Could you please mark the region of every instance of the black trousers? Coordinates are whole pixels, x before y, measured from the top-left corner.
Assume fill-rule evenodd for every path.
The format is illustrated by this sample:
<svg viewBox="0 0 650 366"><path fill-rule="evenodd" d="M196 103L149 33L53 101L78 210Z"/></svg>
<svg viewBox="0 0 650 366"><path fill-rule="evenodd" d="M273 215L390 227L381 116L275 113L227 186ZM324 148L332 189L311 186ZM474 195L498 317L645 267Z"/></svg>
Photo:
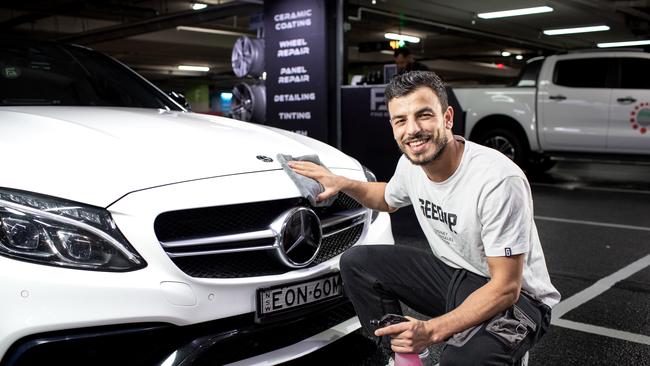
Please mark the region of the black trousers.
<svg viewBox="0 0 650 366"><path fill-rule="evenodd" d="M400 301L416 311L430 317L436 317L452 310L462 303L472 292L487 283L488 279L465 270L449 267L428 251L411 247L391 245L364 245L351 248L341 257L341 272L345 294L351 299L365 332L370 335L375 333L370 321L389 313L402 314ZM524 354L539 340L549 327L551 315L550 308L522 293L517 303L502 313L479 325L470 328L448 339L442 351L440 365L516 365Z"/></svg>

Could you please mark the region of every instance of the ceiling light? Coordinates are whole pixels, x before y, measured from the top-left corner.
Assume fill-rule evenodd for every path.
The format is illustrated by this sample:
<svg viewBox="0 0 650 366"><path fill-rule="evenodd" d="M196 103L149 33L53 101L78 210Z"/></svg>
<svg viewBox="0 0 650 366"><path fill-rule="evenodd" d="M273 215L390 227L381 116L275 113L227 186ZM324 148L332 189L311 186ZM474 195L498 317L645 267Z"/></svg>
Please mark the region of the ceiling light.
<svg viewBox="0 0 650 366"><path fill-rule="evenodd" d="M650 44L650 40L643 40L639 41L629 41L619 42L601 43L597 44L597 47L602 48L618 47L633 46L648 45Z"/></svg>
<svg viewBox="0 0 650 366"><path fill-rule="evenodd" d="M517 55L514 57L518 60L522 60L524 57L521 55Z"/></svg>
<svg viewBox="0 0 650 366"><path fill-rule="evenodd" d="M599 25L597 26L578 27L574 28L554 29L545 30L542 32L546 35L560 35L567 34L584 33L591 32L606 31L610 29L610 27L605 25Z"/></svg>
<svg viewBox="0 0 650 366"><path fill-rule="evenodd" d="M211 69L209 67L205 66L201 66L183 65L179 65L178 68L179 70L186 71L196 71L207 72Z"/></svg>
<svg viewBox="0 0 650 366"><path fill-rule="evenodd" d="M200 10L204 9L208 6L207 4L199 3L192 3L192 5L191 5L193 10Z"/></svg>
<svg viewBox="0 0 650 366"><path fill-rule="evenodd" d="M537 7L518 9L509 10L501 11L494 12L482 13L477 14L478 17L484 19L491 19L496 18L516 16L541 13L549 12L553 11L553 8L546 6L540 6L542 7Z"/></svg>
<svg viewBox="0 0 650 366"><path fill-rule="evenodd" d="M419 43L421 38L417 37L408 35L392 33L385 33L385 37L386 39L395 40L400 40L412 43Z"/></svg>
<svg viewBox="0 0 650 366"><path fill-rule="evenodd" d="M502 51L501 54L504 57L508 57L512 54L510 52L506 51Z"/></svg>

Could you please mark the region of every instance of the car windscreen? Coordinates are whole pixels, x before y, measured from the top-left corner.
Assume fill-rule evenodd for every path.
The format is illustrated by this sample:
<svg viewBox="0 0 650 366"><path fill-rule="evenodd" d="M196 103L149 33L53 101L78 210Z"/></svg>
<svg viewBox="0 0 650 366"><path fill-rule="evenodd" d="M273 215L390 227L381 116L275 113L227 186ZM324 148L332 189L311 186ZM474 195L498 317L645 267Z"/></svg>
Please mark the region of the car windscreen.
<svg viewBox="0 0 650 366"><path fill-rule="evenodd" d="M109 57L95 51L76 46L68 46L56 44L1 43L0 44L0 106L40 106L49 105L72 106L95 106L149 108L180 110L165 94L153 87L135 73Z"/></svg>

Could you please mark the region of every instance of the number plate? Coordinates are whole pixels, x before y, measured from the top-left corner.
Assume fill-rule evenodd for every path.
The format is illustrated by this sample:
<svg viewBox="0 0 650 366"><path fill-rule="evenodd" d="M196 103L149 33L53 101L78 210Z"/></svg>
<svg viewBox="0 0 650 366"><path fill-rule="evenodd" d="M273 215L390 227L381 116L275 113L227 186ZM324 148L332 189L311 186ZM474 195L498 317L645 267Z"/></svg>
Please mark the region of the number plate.
<svg viewBox="0 0 650 366"><path fill-rule="evenodd" d="M342 295L342 284L339 272L318 278L298 283L285 284L257 290L257 314L259 318L268 316L301 306L315 303Z"/></svg>

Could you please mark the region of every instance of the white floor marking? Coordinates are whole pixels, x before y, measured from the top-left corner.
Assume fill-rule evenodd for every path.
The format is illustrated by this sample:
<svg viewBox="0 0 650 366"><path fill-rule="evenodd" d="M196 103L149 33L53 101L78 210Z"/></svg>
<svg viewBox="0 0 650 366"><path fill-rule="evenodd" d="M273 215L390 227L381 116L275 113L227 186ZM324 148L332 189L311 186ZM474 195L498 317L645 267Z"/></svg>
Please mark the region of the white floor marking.
<svg viewBox="0 0 650 366"><path fill-rule="evenodd" d="M581 331L625 340L643 344L650 345L650 337L623 331L561 319L560 318L572 310L595 298L608 290L616 283L627 278L644 269L650 265L650 253L634 262L604 278L601 279L592 285L581 291L562 301L553 307L551 324L557 326L568 328Z"/></svg>
<svg viewBox="0 0 650 366"><path fill-rule="evenodd" d="M645 231L650 231L650 227L638 226L617 224L611 223L591 221L559 218L543 216L534 216L535 220L548 221L567 223L579 224L604 227Z"/></svg>
<svg viewBox="0 0 650 366"><path fill-rule="evenodd" d="M637 334L604 327L581 323L563 319L558 319L552 322L553 325L598 335L614 338L646 345L650 345L650 337L645 335Z"/></svg>
<svg viewBox="0 0 650 366"><path fill-rule="evenodd" d="M649 266L650 266L650 253L642 258L617 271L606 277L601 279L592 285L555 305L552 312L553 319L558 319L570 311L598 296L611 288L616 283L631 276L637 272Z"/></svg>
<svg viewBox="0 0 650 366"><path fill-rule="evenodd" d="M562 183L558 184L548 183L537 183L531 182L530 185L533 186L548 187L561 189L566 190L578 190L576 189L585 190L599 191L610 192L627 193L636 194L650 194L650 190L622 189L624 188L614 188L598 187L586 186L576 183Z"/></svg>

